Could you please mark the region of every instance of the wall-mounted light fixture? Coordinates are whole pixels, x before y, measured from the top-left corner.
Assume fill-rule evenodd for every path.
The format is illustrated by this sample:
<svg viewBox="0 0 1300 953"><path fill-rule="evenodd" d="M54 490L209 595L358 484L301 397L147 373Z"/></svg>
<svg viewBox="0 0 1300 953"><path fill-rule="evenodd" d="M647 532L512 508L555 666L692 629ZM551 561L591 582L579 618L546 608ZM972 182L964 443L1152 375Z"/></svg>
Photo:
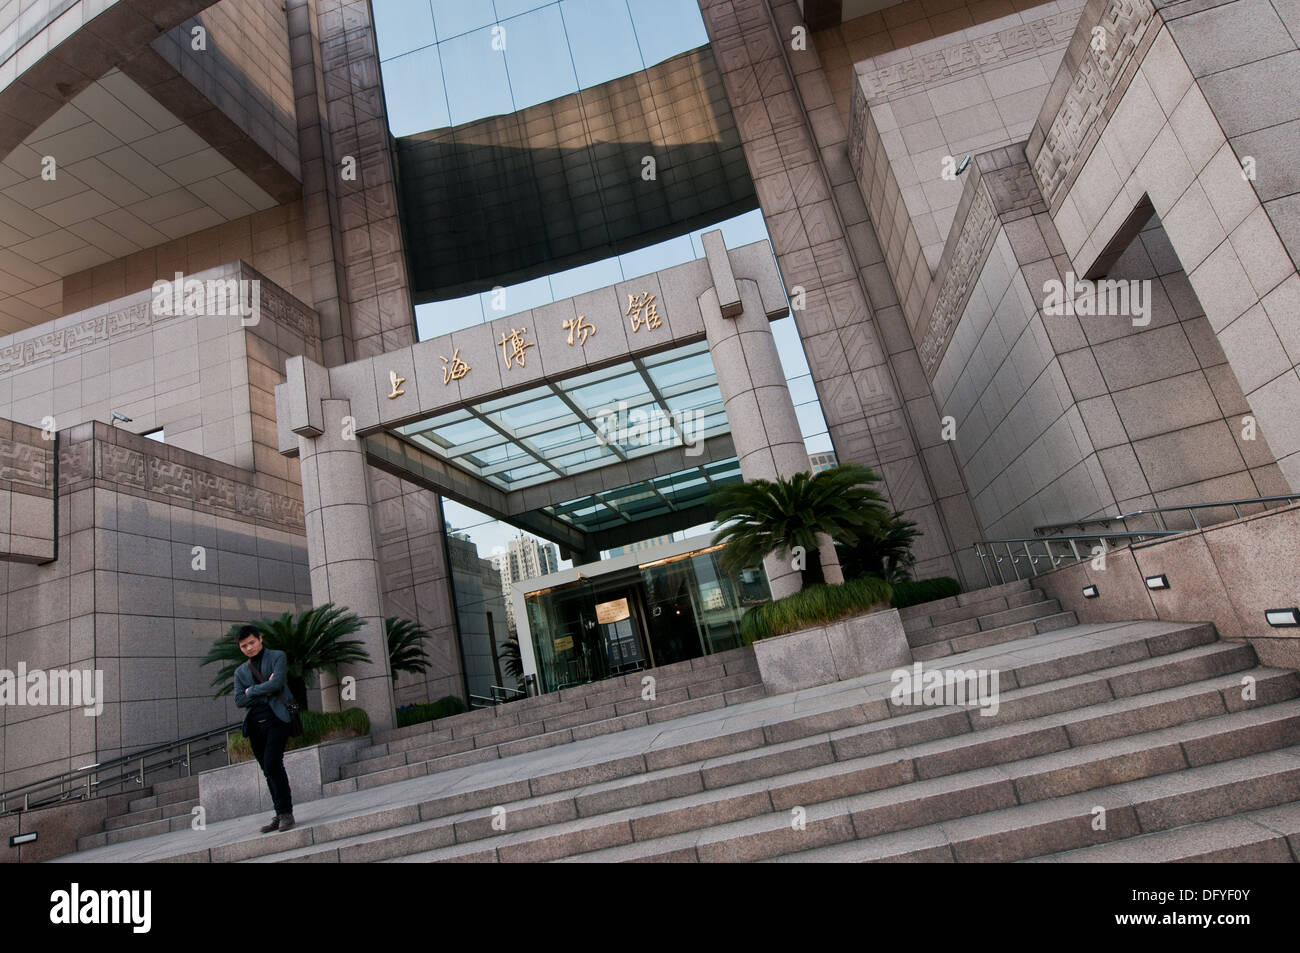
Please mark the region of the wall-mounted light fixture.
<svg viewBox="0 0 1300 953"><path fill-rule="evenodd" d="M1293 627L1300 626L1300 608L1287 608L1285 609L1270 609L1265 612L1266 620L1271 627Z"/></svg>
<svg viewBox="0 0 1300 953"><path fill-rule="evenodd" d="M34 843L37 839L37 831L11 836L9 843L10 847L14 847L30 843Z"/></svg>
<svg viewBox="0 0 1300 953"><path fill-rule="evenodd" d="M1090 585L1083 587L1082 592L1084 597L1089 599L1098 597L1099 591L1096 585Z"/></svg>
<svg viewBox="0 0 1300 953"><path fill-rule="evenodd" d="M1167 577L1163 574L1145 577L1145 584L1149 590L1164 590L1170 588Z"/></svg>

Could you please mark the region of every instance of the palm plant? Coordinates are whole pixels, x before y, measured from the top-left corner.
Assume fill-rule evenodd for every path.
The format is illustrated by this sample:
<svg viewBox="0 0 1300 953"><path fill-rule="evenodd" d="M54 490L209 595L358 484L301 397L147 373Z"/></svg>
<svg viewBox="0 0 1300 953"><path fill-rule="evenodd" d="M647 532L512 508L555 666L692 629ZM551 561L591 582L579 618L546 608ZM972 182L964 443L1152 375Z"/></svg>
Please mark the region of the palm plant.
<svg viewBox="0 0 1300 953"><path fill-rule="evenodd" d="M389 616L385 621L385 628L392 681L396 683L399 672L422 674L428 671L429 663L424 646L424 639L428 637L428 632L418 622Z"/></svg>
<svg viewBox="0 0 1300 953"><path fill-rule="evenodd" d="M500 645L497 656L501 663L503 672L508 676L517 680L523 677L523 668L518 637L514 635Z"/></svg>
<svg viewBox="0 0 1300 953"><path fill-rule="evenodd" d="M265 618L251 622L262 634L264 647L284 651L288 658L288 686L302 710L307 711L306 685L322 670L337 676L339 664L371 661L360 640L346 638L361 629L364 623L346 608L327 603L306 611L295 617L287 612L276 619ZM237 636L244 623L234 623L223 637L217 640L201 664L221 664L220 668L210 684L219 689L214 697L219 698L233 691L233 678L236 668L246 660L238 647Z"/></svg>
<svg viewBox="0 0 1300 953"><path fill-rule="evenodd" d="M910 552L915 539L920 535L915 522L905 519L901 512L895 511L878 533L861 536L857 543L838 547L841 563L846 579L873 575L892 584L909 580L917 558Z"/></svg>
<svg viewBox="0 0 1300 953"><path fill-rule="evenodd" d="M846 463L811 475L797 472L791 479L757 480L727 485L714 494L711 501L718 509L716 526L727 523L714 537L713 544L725 544L723 563L733 572L760 563L767 555L802 547L807 557L801 572L802 587L825 582L819 551L819 535L824 534L839 543L851 545L886 526L889 512L881 495L868 484L879 482L879 476L866 467Z"/></svg>

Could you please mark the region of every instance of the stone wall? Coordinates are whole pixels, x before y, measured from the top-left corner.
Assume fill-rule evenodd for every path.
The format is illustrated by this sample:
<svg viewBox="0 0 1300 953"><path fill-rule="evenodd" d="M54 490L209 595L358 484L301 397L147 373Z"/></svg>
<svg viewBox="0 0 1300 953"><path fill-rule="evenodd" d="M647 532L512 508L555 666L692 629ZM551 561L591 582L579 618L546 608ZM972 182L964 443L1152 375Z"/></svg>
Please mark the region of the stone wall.
<svg viewBox="0 0 1300 953"><path fill-rule="evenodd" d="M1294 163L1279 146L1300 111L1296 97L1285 92L1295 80L1296 39L1270 5L1238 0L1185 16L1179 5L1154 7L1146 0L1090 0L1026 148L1026 154L1069 259L1078 275L1107 271L1117 242L1127 243L1126 229L1145 200L1151 205L1220 345L1289 487L1300 487L1300 370L1300 341L1294 316L1300 300L1300 282L1291 245L1287 171ZM1253 181L1243 166L1246 143L1261 148L1267 157ZM1090 44L1093 26L1100 25L1108 39L1100 54Z"/></svg>
<svg viewBox="0 0 1300 953"><path fill-rule="evenodd" d="M296 481L295 465L275 453L273 387L283 379L285 358L297 354L319 355L316 314L242 262L233 262L186 278L260 280L261 320L244 328L238 316L191 316L156 313L153 291L145 290L0 339L0 415L31 426L64 429L89 420L109 421L112 410L132 418L126 429L145 433L163 427L167 443L237 466L260 469Z"/></svg>
<svg viewBox="0 0 1300 953"><path fill-rule="evenodd" d="M41 431L0 418L0 559L39 563L55 558L55 459L54 442L43 438ZM0 604L5 599L0 593Z"/></svg>
<svg viewBox="0 0 1300 953"><path fill-rule="evenodd" d="M1297 607L1297 586L1294 568L1300 561L1300 503L1160 540L1153 540L1108 554L1104 569L1094 569L1090 560L1035 577L1033 584L1061 603L1062 611L1075 611L1081 623L1146 619L1213 622L1222 638L1249 640L1265 665L1300 669L1300 628L1270 628L1265 619L1265 610ZM1143 577L1164 574L1170 586L1164 590L1148 590ZM1098 597L1084 598L1082 588L1091 584L1098 588Z"/></svg>
<svg viewBox="0 0 1300 953"><path fill-rule="evenodd" d="M1117 280L1146 282L1149 313L1136 326L1131 315L1076 316L1046 313L1047 281L1066 281L1072 266L1018 149L980 154L968 181L956 229L945 252L940 296L921 348L942 413L955 419L957 450L985 537L1029 536L1035 526L1148 507L1283 493L1288 490L1264 437L1244 438L1243 416L1249 412L1235 377L1157 218L1118 250L1108 276Z"/></svg>
<svg viewBox="0 0 1300 953"><path fill-rule="evenodd" d="M297 485L269 475L251 473L91 421L59 433L59 559L42 566L0 561L0 587L7 599L0 660L4 667L98 669L104 673L103 713L89 718L76 708L0 706L5 788L239 720L232 698L212 699L214 667L200 667L200 660L231 624L303 609L311 605L302 506Z"/></svg>

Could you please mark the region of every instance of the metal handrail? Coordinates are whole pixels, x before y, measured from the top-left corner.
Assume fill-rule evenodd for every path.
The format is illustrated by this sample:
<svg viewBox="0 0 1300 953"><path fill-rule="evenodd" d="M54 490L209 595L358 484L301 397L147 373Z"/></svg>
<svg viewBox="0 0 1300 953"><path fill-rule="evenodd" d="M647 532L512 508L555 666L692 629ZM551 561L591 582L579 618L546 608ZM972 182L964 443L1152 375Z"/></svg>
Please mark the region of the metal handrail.
<svg viewBox="0 0 1300 953"><path fill-rule="evenodd" d="M1168 528L1163 513L1186 512L1191 519L1195 529L1202 527L1196 516L1196 510L1233 507L1235 519L1242 517L1241 506L1260 505L1267 509L1267 504L1276 502L1284 505L1300 501L1300 494L1279 495L1214 502L1176 505L1136 510L1128 513L1039 526L1033 528L1037 536L1047 536L1069 528L1075 528L1082 532L1088 526L1099 525L1107 527L1114 522L1122 522L1141 516L1154 516L1163 531Z"/></svg>
<svg viewBox="0 0 1300 953"><path fill-rule="evenodd" d="M121 784L133 782L143 787L148 774L180 765L186 768L186 776L192 776L192 764L195 759L219 750L228 749L229 734L240 729L240 723L235 723L148 748L104 762L99 762L0 792L0 815L47 806L69 800L91 798ZM153 764L145 763L160 755L166 755L161 762ZM10 803L20 797L22 801L21 807ZM51 788L56 789L47 794L39 793ZM218 736L224 736L221 742L213 740ZM116 775L105 777L115 771Z"/></svg>
<svg viewBox="0 0 1300 953"><path fill-rule="evenodd" d="M1018 538L974 541L973 546L990 586L1010 581L1003 572L1004 565L1011 569L1013 579L1030 578L1041 573L1053 570L1066 561L1081 562L1129 544L1151 538L1159 538L1179 534L1174 530L1141 530L1128 532L1081 534L1068 536ZM1054 544L1065 544L1070 551L1053 551ZM1101 547L1101 554L1092 551L1098 542ZM1034 545L1043 548L1040 554L1034 554ZM1040 561L1046 561L1048 565L1041 569L1037 568ZM1025 576L1021 575L1021 560L1024 560ZM996 569L997 581L994 581L991 567ZM1079 551L1081 543L1086 545L1086 552ZM1000 546L1005 552L1005 557L997 552Z"/></svg>

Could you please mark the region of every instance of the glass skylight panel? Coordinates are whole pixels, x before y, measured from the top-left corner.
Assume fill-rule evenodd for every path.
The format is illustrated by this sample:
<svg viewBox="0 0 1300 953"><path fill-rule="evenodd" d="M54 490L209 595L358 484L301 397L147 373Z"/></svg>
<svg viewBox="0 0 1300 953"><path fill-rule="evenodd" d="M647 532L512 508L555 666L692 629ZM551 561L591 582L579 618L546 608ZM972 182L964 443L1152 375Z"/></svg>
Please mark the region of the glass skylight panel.
<svg viewBox="0 0 1300 953"><path fill-rule="evenodd" d="M425 433L441 445L453 448L458 445L480 440L496 434L495 430L485 423L476 419L472 419L463 422L431 428Z"/></svg>
<svg viewBox="0 0 1300 953"><path fill-rule="evenodd" d="M552 472L546 464L539 462L503 472L499 475L504 482L512 483L544 473Z"/></svg>
<svg viewBox="0 0 1300 953"><path fill-rule="evenodd" d="M704 388L686 392L666 398L665 402L669 410L675 412L704 408L722 404L722 398L719 388L715 384Z"/></svg>
<svg viewBox="0 0 1300 953"><path fill-rule="evenodd" d="M475 406L478 411L485 414L492 414L527 402L552 396L552 390L546 386L539 386L522 392L484 402Z"/></svg>
<svg viewBox="0 0 1300 953"><path fill-rule="evenodd" d="M679 383L715 377L715 370L710 356L706 353L689 355L682 359L646 368L651 379L660 390Z"/></svg>
<svg viewBox="0 0 1300 953"><path fill-rule="evenodd" d="M535 434L528 437L529 443L537 449L552 452L569 445L595 439L595 433L584 424L576 423Z"/></svg>
<svg viewBox="0 0 1300 953"><path fill-rule="evenodd" d="M620 401L629 400L647 393L646 383L639 373L634 372L623 376L574 390L569 391L569 395L586 411L593 413L605 408L611 408Z"/></svg>
<svg viewBox="0 0 1300 953"><path fill-rule="evenodd" d="M577 421L567 403L548 391L548 396L507 407L491 412L490 416L512 431L516 431L541 422L565 417L566 423Z"/></svg>

